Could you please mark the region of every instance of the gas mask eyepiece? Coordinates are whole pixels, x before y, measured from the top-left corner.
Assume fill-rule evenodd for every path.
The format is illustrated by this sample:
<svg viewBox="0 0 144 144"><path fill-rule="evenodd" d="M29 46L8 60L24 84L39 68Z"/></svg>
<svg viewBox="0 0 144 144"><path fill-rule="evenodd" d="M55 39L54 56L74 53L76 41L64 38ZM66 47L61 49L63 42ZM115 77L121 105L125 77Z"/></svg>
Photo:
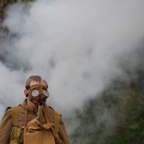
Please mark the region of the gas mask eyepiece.
<svg viewBox="0 0 144 144"><path fill-rule="evenodd" d="M39 90L35 89L33 90L32 90L31 94L34 98L35 97L39 96L40 93ZM44 96L48 98L49 96L49 94L47 90L43 90L43 92L42 92Z"/></svg>

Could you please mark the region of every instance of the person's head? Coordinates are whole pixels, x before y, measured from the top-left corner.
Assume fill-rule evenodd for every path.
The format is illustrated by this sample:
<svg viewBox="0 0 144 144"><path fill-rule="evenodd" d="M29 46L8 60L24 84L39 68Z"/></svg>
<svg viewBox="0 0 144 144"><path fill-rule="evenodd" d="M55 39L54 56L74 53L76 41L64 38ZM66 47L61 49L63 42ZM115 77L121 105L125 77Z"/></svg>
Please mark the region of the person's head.
<svg viewBox="0 0 144 144"><path fill-rule="evenodd" d="M46 81L41 78L42 77L35 75L37 76L30 76L27 80L25 86L26 89L24 91L25 96L27 97L27 101L30 106L33 107L37 107L39 103L40 104L45 103L47 98L48 98L49 94L47 90L48 86Z"/></svg>
<svg viewBox="0 0 144 144"><path fill-rule="evenodd" d="M28 89L29 89L30 86L35 83L40 83L42 78L41 77L41 76L36 75L34 76L30 76L27 80L25 84L25 88ZM43 84L47 86L48 89L48 85L47 82L43 79L42 85Z"/></svg>

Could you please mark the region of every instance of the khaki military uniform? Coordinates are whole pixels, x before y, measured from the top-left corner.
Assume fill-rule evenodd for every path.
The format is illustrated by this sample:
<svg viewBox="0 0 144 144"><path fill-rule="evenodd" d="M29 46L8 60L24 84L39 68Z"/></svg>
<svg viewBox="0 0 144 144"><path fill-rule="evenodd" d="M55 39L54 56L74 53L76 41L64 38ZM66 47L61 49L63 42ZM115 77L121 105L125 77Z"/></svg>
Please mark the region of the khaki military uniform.
<svg viewBox="0 0 144 144"><path fill-rule="evenodd" d="M10 136L10 135L12 128L12 109L9 107L8 107L5 112L0 124L0 144L8 144ZM26 98L20 106L19 104L18 111L19 109L18 116L18 126L20 129L24 129L23 128L25 121L25 117L26 103L27 105ZM62 116L60 119L59 130L59 132L58 133L61 139L64 143L65 144L70 144L66 130L64 123L62 120ZM50 119L53 124L54 122L55 117L55 113L54 109L49 106L45 105L46 110L47 114ZM34 112L33 107L32 109L29 105L28 107L27 114L27 123L33 119L37 117L37 113ZM44 111L43 114L40 120L41 125L42 124L46 123L46 118L45 120Z"/></svg>

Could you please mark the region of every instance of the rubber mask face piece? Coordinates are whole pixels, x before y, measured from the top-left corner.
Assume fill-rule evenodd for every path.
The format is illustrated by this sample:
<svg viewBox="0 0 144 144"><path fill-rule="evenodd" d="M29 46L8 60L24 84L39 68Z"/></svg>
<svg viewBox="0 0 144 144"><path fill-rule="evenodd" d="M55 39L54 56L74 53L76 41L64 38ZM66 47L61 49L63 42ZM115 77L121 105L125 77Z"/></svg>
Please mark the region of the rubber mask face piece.
<svg viewBox="0 0 144 144"><path fill-rule="evenodd" d="M29 90L29 96L28 96L30 101L34 103L37 108L39 101L42 101L40 102L45 103L47 98L49 97L49 92L48 94L47 87L44 85L40 84L36 84L36 85L31 86Z"/></svg>

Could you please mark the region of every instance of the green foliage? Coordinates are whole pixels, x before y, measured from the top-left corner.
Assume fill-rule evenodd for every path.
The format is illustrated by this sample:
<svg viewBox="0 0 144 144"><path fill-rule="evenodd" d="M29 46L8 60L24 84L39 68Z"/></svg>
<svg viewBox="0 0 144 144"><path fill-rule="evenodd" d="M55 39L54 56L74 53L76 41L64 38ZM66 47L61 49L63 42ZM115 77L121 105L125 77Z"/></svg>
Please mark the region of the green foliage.
<svg viewBox="0 0 144 144"><path fill-rule="evenodd" d="M33 2L35 0L19 0L22 2Z"/></svg>
<svg viewBox="0 0 144 144"><path fill-rule="evenodd" d="M36 0L0 0L0 20L3 20L3 16L5 11L6 6L9 5L16 3L16 2L27 3L35 1Z"/></svg>
<svg viewBox="0 0 144 144"><path fill-rule="evenodd" d="M134 91L130 91L128 95L127 96L126 100L123 105L122 103L121 110L119 113L120 115L118 118L119 122L120 120L121 122L116 128L113 136L109 137L106 143L107 144L140 144L144 143L144 110L144 106L141 95L139 95L139 93ZM122 121L123 119L123 123Z"/></svg>
<svg viewBox="0 0 144 144"><path fill-rule="evenodd" d="M80 123L80 124L73 134L70 137L73 144L77 144L81 143L86 144L144 144L144 71L143 67L144 63L144 46L143 41L140 46L134 53L130 53L126 58L124 57L120 58L122 59L120 66L123 70L124 74L114 79L108 87L100 94L95 98L85 103L82 110L76 110L77 119ZM133 59L133 54L136 58L138 59Z"/></svg>
<svg viewBox="0 0 144 144"><path fill-rule="evenodd" d="M71 141L74 143L95 144L96 142L99 144L140 144L144 143L144 106L143 97L136 89L132 89L128 90L124 89L120 92L122 93L123 91L123 97L122 97L118 99L114 99L114 95L112 96L113 92L104 93L98 98L90 101L85 104L84 107L83 111L78 110L76 111L77 117L80 122L80 125L71 137ZM118 126L114 127L116 125L113 123L108 122L108 119L113 120L114 118ZM107 108L107 113L109 113L109 115L107 114L103 119L100 117L103 117Z"/></svg>

